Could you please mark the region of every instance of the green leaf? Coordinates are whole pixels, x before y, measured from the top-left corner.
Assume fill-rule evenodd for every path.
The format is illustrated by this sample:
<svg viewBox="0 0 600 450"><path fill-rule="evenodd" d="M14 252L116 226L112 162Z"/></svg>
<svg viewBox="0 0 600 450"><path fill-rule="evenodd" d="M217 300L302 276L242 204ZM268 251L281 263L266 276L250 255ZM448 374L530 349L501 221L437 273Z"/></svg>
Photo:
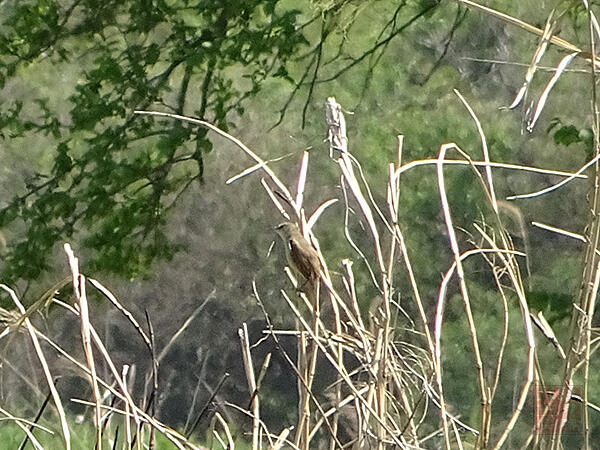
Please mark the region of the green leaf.
<svg viewBox="0 0 600 450"><path fill-rule="evenodd" d="M579 131L574 125L570 125L560 127L554 134L554 142L559 145L569 146L570 145L581 141Z"/></svg>

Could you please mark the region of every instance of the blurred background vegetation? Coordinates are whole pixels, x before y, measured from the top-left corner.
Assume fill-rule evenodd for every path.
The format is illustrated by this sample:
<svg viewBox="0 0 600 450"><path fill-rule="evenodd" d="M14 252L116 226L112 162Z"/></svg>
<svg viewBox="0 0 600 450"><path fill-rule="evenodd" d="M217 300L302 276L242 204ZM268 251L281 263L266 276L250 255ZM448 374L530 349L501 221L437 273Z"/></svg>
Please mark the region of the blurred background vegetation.
<svg viewBox="0 0 600 450"><path fill-rule="evenodd" d="M283 328L293 321L277 293L283 286L281 248L270 251L278 218L252 175L227 186L224 181L250 165L231 144L197 127L133 114L133 110L150 109L202 118L232 133L265 159L285 157L271 165L292 185L302 151L311 151L306 209L341 194L335 168L327 153L324 103L333 94L346 111L351 152L361 163L377 201L384 202L387 163L395 158L397 135L404 134L404 160L435 158L443 142L454 142L477 160L482 150L476 128L453 89L458 89L475 110L485 131L492 160L568 170L577 170L592 154L589 75L576 60L558 82L534 131L524 130L523 115L552 75L548 70L537 73L524 106L508 110L539 42L537 37L456 2L428 0L308 1L60 0L0 1L0 145L0 226L6 243L1 250L2 282L14 287L27 305L69 273L61 243L69 241L81 257L82 271L103 281L137 317L151 316L160 349L200 305L205 305L161 363L160 418L173 426L185 423L196 391L196 406L205 402L225 372L231 374L216 399L245 404L248 394L235 330L246 321L256 341L266 324L251 291L255 281L274 323ZM560 336L579 281L581 242L531 227L532 220L583 233L587 203L568 200L585 198L587 182L575 182L548 196L511 202L501 209L517 247L528 253L530 307L544 312ZM452 260L443 226L433 166L415 168L403 175L401 221L426 305L433 311L439 283ZM578 2L562 1L519 2L500 0L484 4L542 28L552 9L560 16L560 36L588 49L587 13ZM332 271L339 270L341 258L352 257L365 312L376 295L365 266L348 248L338 223L342 210L326 213L314 229ZM263 419L278 427L288 423L296 400L294 375L277 353L264 383ZM445 363L449 403L477 395L466 388L461 350L468 343L459 302L449 301L445 343L451 350ZM448 190L457 226L486 222L489 210L469 169L448 169ZM142 374L150 365L134 334L117 312L98 302L94 308L118 362L134 363ZM490 274L483 270L470 281L482 330L482 346L491 358L499 342L494 326L502 313ZM533 191L558 180L553 176L497 171L497 197ZM7 399L27 409L40 402L33 391L15 392L9 383L16 375L4 376ZM77 326L51 311L47 319L48 330L64 336L78 332ZM411 312L410 291L404 274L398 274L398 302ZM566 52L550 47L540 64L553 69ZM520 339L514 337L508 351L518 368ZM364 238L357 217L350 226L359 245ZM513 394L505 389L506 411L508 415ZM33 371L25 376L36 386L39 375ZM75 389L74 382L63 384L63 390ZM506 374L519 381L524 373ZM258 352L272 351L266 343Z"/></svg>

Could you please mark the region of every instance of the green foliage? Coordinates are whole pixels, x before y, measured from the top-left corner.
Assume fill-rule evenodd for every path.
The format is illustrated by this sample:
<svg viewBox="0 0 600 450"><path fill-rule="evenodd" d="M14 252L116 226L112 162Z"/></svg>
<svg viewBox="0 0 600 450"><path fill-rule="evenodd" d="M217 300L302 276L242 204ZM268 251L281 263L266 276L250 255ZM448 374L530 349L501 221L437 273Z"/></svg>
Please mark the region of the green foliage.
<svg viewBox="0 0 600 450"><path fill-rule="evenodd" d="M590 155L593 153L593 133L591 128L578 128L573 125L564 125L559 118L554 118L550 123L547 129L548 134L553 132L553 137L555 144L567 147L575 143L582 143L587 150L587 154Z"/></svg>
<svg viewBox="0 0 600 450"><path fill-rule="evenodd" d="M47 267L46 258L57 240L81 233L92 252L92 266L133 277L146 275L150 264L156 257L170 258L176 249L164 231L168 211L191 182L203 179L204 157L213 148L204 131L133 115L133 110L157 107L206 119L225 129L230 128L232 115L242 113L244 100L260 91L262 84L270 75L290 80L284 64L307 43L302 33L297 32L298 10L278 8L278 0L251 0L240 2L137 1L125 2L88 0L68 6L59 1L39 0L6 5L0 41L0 85L22 72L27 77L39 67L50 64L59 72L73 73L77 85L57 88L70 93L68 118L52 105L57 94L48 90L36 98L38 112L25 111L19 99L9 102L0 113L1 136L6 139L23 138L25 142L34 135L50 135L54 157L50 170L42 170L27 183L24 193L5 205L0 214L0 227L18 229L5 261L3 281L35 278Z"/></svg>

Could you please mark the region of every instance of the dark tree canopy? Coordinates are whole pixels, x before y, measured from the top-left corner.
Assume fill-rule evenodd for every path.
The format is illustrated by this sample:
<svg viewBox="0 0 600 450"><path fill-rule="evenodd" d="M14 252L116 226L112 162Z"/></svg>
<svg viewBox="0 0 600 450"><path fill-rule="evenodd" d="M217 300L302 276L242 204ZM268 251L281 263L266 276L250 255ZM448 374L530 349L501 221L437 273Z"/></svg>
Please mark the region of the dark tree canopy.
<svg viewBox="0 0 600 450"><path fill-rule="evenodd" d="M51 65L78 75L77 85L58 87L68 95L68 115L54 109L50 100L57 92L36 98L36 112L16 100L3 109L0 119L4 138L25 139L36 133L51 136L54 148L46 149L56 155L46 173L37 173L27 181L24 192L0 211L0 227L15 226L22 228L5 257L4 281L35 278L48 266L45 257L57 241L81 232L86 247L93 250L90 267L113 271L132 277L143 275L156 257L170 257L175 250L163 230L167 213L190 183L202 180L205 154L212 148L204 130L133 115L133 110L152 108L203 118L226 130L231 124L231 116L242 114L244 100L259 91L267 76L287 77L285 63L307 43L298 29L298 11L279 7L277 0L211 1L111 1L77 0L71 2L39 0L4 4L5 15L0 34L0 82L3 86L25 67Z"/></svg>

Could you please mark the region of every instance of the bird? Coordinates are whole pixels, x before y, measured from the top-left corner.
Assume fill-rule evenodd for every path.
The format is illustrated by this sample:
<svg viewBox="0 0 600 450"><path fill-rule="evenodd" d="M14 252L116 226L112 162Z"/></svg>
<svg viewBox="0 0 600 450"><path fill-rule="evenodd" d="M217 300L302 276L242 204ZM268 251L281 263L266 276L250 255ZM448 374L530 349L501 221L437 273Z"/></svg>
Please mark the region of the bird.
<svg viewBox="0 0 600 450"><path fill-rule="evenodd" d="M276 227L276 231L283 241L285 246L286 258L290 267L301 275L312 286L317 285L320 277L321 267L321 262L318 254L315 248L304 238L297 225L291 222L284 222Z"/></svg>

